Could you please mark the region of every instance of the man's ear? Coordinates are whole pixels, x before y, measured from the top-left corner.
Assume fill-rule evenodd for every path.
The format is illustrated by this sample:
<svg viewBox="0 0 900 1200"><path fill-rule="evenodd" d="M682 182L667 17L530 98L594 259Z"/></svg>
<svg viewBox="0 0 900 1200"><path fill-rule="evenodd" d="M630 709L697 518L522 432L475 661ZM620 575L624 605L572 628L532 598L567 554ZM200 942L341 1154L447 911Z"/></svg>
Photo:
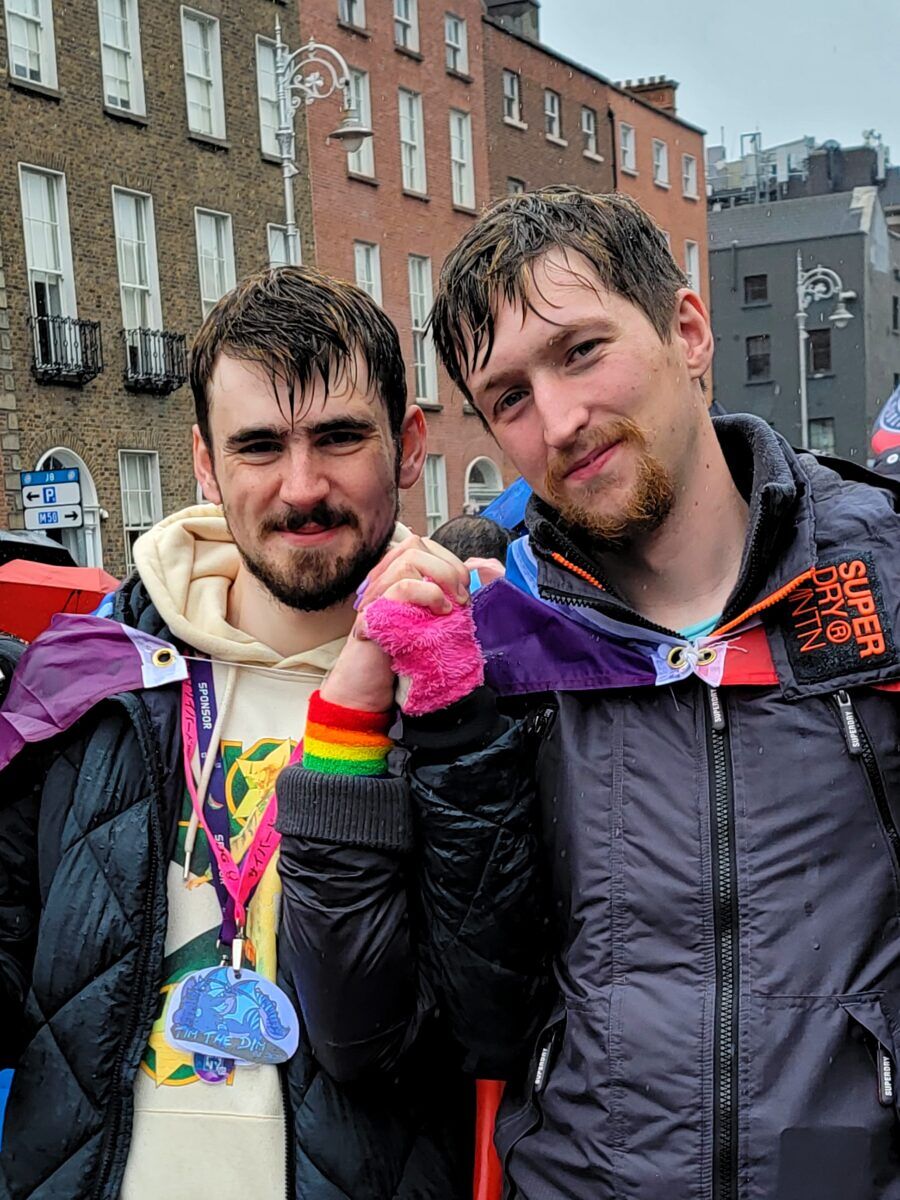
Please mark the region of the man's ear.
<svg viewBox="0 0 900 1200"><path fill-rule="evenodd" d="M673 328L675 337L682 343L685 353L685 361L690 379L701 380L711 366L714 350L714 341L709 314L703 301L697 293L689 289L681 289L677 292Z"/></svg>
<svg viewBox="0 0 900 1200"><path fill-rule="evenodd" d="M399 475L399 487L404 490L411 488L419 479L424 467L427 449L427 425L423 411L418 405L412 404L406 411L400 433L401 457Z"/></svg>
<svg viewBox="0 0 900 1200"><path fill-rule="evenodd" d="M192 452L194 472L196 478L206 499L215 504L222 504L221 497L214 473L211 451L201 433L198 425L194 424L192 428Z"/></svg>

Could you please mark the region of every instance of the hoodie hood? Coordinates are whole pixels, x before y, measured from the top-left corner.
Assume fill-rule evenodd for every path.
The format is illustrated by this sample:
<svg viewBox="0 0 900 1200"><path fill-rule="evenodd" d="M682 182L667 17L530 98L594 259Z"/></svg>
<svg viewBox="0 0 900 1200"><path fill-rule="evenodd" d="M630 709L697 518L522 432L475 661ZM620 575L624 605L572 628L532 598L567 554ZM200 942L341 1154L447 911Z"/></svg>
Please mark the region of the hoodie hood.
<svg viewBox="0 0 900 1200"><path fill-rule="evenodd" d="M284 669L309 668L322 673L331 668L346 639L340 638L287 658L230 624L227 619L229 591L238 574L241 559L220 506L199 503L168 516L140 538L134 546L134 562L148 594L173 637L218 660L237 663L250 663ZM397 523L393 543L409 536L409 530Z"/></svg>

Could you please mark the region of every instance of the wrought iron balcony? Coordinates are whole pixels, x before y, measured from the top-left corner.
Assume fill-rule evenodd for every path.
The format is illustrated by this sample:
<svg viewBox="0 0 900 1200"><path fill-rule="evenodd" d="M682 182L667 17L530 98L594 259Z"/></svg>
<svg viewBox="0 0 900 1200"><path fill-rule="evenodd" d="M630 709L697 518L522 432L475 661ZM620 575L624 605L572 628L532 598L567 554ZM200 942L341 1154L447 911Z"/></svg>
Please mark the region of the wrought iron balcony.
<svg viewBox="0 0 900 1200"><path fill-rule="evenodd" d="M40 315L28 317L33 345L32 374L40 382L81 386L93 379L103 370L100 322L60 316Z"/></svg>
<svg viewBox="0 0 900 1200"><path fill-rule="evenodd" d="M125 353L124 383L127 390L166 396L184 384L187 378L185 335L166 331L137 328L122 331Z"/></svg>

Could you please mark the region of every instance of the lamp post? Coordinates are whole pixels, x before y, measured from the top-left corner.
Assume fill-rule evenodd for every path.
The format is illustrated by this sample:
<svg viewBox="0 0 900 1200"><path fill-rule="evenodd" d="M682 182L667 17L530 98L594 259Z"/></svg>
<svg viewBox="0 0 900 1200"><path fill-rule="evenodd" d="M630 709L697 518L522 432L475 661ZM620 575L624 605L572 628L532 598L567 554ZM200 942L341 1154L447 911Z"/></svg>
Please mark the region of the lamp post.
<svg viewBox="0 0 900 1200"><path fill-rule="evenodd" d="M841 278L835 271L819 265L804 272L802 264L802 252L797 250L797 313L799 381L800 395L800 424L801 448L807 449L809 432L807 382L806 345L809 336L806 329L807 311L813 301L821 302L836 296L837 302L829 317L835 328L843 330L854 315L846 308L846 301L856 299L856 292L844 290Z"/></svg>
<svg viewBox="0 0 900 1200"><path fill-rule="evenodd" d="M298 172L295 161L295 144L294 112L302 104L309 105L340 90L344 100L341 123L330 135L350 152L358 150L366 138L372 136L372 131L361 123L353 105L349 67L342 55L334 47L311 40L292 53L282 39L280 20L276 18L275 81L279 120L277 138L282 167L288 257L291 264L300 263L299 238L294 209L293 178Z"/></svg>

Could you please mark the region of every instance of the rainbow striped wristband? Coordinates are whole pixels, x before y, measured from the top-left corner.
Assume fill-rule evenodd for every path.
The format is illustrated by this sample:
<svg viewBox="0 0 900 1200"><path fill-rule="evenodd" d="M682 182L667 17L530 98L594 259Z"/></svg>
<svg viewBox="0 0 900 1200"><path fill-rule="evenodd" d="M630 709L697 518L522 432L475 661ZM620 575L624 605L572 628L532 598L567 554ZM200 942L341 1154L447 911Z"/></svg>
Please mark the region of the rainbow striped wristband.
<svg viewBox="0 0 900 1200"><path fill-rule="evenodd" d="M392 718L391 713L374 713L333 704L323 700L318 689L310 698L303 747L302 765L307 769L330 774L364 776L387 775L387 757L394 744L387 734Z"/></svg>

